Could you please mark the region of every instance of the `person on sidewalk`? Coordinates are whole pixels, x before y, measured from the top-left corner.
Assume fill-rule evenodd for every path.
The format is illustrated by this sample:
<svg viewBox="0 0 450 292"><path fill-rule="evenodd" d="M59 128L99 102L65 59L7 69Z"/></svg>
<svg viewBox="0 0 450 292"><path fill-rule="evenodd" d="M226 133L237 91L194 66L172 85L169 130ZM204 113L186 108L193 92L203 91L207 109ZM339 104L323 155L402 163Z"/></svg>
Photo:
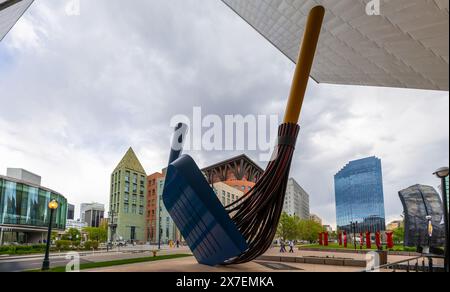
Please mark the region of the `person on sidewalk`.
<svg viewBox="0 0 450 292"><path fill-rule="evenodd" d="M285 253L286 251L285 244L284 240L281 240L280 247L280 253Z"/></svg>
<svg viewBox="0 0 450 292"><path fill-rule="evenodd" d="M289 243L289 247L290 247L289 253L294 253L294 241L290 241Z"/></svg>

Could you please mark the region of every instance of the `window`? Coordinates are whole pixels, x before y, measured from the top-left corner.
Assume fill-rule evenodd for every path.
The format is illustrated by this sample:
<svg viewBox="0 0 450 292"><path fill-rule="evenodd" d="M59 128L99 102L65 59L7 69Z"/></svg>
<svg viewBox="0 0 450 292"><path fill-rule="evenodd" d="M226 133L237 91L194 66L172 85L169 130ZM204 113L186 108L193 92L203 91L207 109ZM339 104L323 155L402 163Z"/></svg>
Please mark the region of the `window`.
<svg viewBox="0 0 450 292"><path fill-rule="evenodd" d="M144 205L144 196L140 196L140 205Z"/></svg>
<svg viewBox="0 0 450 292"><path fill-rule="evenodd" d="M134 195L132 197L132 204L136 204L137 202L137 197L138 196Z"/></svg>
<svg viewBox="0 0 450 292"><path fill-rule="evenodd" d="M137 184L133 184L133 193L137 193Z"/></svg>
<svg viewBox="0 0 450 292"><path fill-rule="evenodd" d="M125 192L127 192L127 194L130 190L129 182L125 182Z"/></svg>
<svg viewBox="0 0 450 292"><path fill-rule="evenodd" d="M233 193L232 195L232 199L234 202L235 198L235 195Z"/></svg>
<svg viewBox="0 0 450 292"><path fill-rule="evenodd" d="M144 214L144 208L145 207L141 206L139 208L139 214L142 215Z"/></svg>
<svg viewBox="0 0 450 292"><path fill-rule="evenodd" d="M129 203L129 194L126 193L124 196L124 201L125 203Z"/></svg>
<svg viewBox="0 0 450 292"><path fill-rule="evenodd" d="M133 175L133 183L136 184L137 184L137 175L135 172Z"/></svg>
<svg viewBox="0 0 450 292"><path fill-rule="evenodd" d="M129 211L129 205L128 204L124 204L124 213L128 213Z"/></svg>
<svg viewBox="0 0 450 292"><path fill-rule="evenodd" d="M132 205L132 214L136 214L137 210L137 206L136 205Z"/></svg>
<svg viewBox="0 0 450 292"><path fill-rule="evenodd" d="M125 176L125 181L128 182L130 181L130 172L128 171L126 171Z"/></svg>

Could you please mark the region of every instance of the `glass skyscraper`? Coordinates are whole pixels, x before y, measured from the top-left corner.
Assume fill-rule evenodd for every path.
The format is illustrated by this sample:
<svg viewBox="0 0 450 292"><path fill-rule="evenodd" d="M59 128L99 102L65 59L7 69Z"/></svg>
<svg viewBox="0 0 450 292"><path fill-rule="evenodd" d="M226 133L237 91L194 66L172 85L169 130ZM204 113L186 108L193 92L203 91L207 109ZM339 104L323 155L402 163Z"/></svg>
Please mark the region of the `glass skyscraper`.
<svg viewBox="0 0 450 292"><path fill-rule="evenodd" d="M335 184L335 194L336 206L337 226L339 230L346 231L350 233L354 231L352 228L352 223L358 223L354 225L356 232L369 232L385 231L385 215L381 160L375 157L370 157L350 162L334 176Z"/></svg>

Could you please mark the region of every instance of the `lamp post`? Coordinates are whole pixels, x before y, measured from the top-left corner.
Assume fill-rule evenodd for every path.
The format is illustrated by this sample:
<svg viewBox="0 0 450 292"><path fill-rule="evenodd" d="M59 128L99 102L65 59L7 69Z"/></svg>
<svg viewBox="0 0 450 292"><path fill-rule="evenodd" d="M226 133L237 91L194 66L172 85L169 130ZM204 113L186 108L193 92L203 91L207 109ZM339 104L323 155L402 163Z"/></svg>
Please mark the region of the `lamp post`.
<svg viewBox="0 0 450 292"><path fill-rule="evenodd" d="M109 214L109 221L110 219L109 227L111 231L111 233L108 244L106 246L107 251L109 251L109 247L111 246L111 250L113 248L114 236L115 236L117 224L115 223L114 218L116 216L116 212L112 211L110 211Z"/></svg>
<svg viewBox="0 0 450 292"><path fill-rule="evenodd" d="M447 198L446 179L449 175L449 168L447 167L442 167L437 170L434 174L436 176L440 179L441 179L441 189L443 205L444 216L445 238L445 254L444 267L446 272L449 272L449 220L448 203Z"/></svg>
<svg viewBox="0 0 450 292"><path fill-rule="evenodd" d="M51 238L52 224L54 211L58 208L58 202L55 200L51 200L53 201L49 202L48 207L50 210L50 214L47 238L45 255L42 267L42 271L46 271L49 270L50 266L49 255L50 246Z"/></svg>
<svg viewBox="0 0 450 292"><path fill-rule="evenodd" d="M158 219L159 217L158 224L158 250L162 249L161 248L161 237L162 233L161 226L161 219L162 221L161 214L161 196L159 196L158 201Z"/></svg>

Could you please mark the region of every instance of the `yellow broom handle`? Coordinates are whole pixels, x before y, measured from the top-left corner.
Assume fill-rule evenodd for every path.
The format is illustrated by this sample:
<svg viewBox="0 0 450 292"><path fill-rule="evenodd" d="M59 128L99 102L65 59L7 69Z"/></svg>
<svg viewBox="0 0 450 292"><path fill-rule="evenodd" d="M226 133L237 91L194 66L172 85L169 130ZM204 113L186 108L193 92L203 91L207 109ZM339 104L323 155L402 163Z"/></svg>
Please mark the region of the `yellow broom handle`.
<svg viewBox="0 0 450 292"><path fill-rule="evenodd" d="M309 14L305 31L302 45L297 63L293 81L284 120L285 123L293 123L298 124L306 90L309 79L314 58L318 42L323 21L325 13L325 10L323 6L315 6Z"/></svg>

